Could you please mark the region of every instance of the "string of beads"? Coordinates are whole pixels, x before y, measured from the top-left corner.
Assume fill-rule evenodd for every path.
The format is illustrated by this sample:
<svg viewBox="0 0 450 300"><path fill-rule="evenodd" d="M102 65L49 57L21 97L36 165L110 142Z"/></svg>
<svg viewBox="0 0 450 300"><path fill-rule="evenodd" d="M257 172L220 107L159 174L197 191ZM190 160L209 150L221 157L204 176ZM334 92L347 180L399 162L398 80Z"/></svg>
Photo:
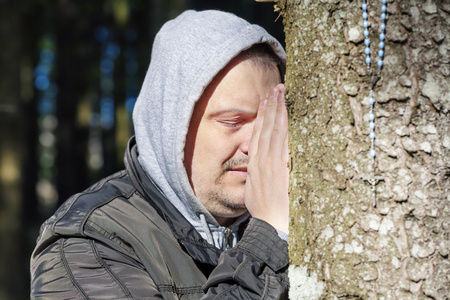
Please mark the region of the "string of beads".
<svg viewBox="0 0 450 300"><path fill-rule="evenodd" d="M376 155L375 146L375 116L374 112L375 100L373 90L371 86L369 97L369 126L370 132L369 136L371 141L370 154L372 158L372 165L373 163L372 172L373 172L372 177L369 181L372 185L373 197L373 206L376 207L376 201L375 186L377 182L375 174L375 159ZM384 54L386 33L386 22L387 0L381 0L381 10L379 32L380 30L379 39L380 41L378 45L378 59L377 63L378 67L378 72L381 72L383 65ZM364 32L364 41L365 47L364 52L366 56L365 61L368 70L371 71L371 55L370 44L371 46L369 27L370 29L370 23L368 19L369 16L368 11L368 0L362 0L362 6L361 4Z"/></svg>

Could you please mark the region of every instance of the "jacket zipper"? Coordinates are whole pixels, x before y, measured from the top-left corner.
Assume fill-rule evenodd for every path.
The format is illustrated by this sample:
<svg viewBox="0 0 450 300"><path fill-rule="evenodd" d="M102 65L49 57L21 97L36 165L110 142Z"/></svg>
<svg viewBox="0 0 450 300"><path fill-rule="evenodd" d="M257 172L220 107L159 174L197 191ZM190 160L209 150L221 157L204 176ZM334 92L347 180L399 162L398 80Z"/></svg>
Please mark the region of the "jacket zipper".
<svg viewBox="0 0 450 300"><path fill-rule="evenodd" d="M228 249L232 247L232 233L231 229L227 228L226 227L224 231L224 235L225 241L226 249Z"/></svg>

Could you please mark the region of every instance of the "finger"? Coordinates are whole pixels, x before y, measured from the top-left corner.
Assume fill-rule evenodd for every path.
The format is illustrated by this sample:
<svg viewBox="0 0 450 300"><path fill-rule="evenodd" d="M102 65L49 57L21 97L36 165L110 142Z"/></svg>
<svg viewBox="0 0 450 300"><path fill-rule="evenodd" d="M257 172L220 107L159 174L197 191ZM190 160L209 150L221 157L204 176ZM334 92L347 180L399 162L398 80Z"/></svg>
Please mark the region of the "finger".
<svg viewBox="0 0 450 300"><path fill-rule="evenodd" d="M267 99L266 99L262 101L261 100L258 110L257 115L249 144L249 157L255 155L258 151L258 144L264 118L264 116L267 104Z"/></svg>
<svg viewBox="0 0 450 300"><path fill-rule="evenodd" d="M285 140L283 147L282 154L282 161L286 163L290 162L289 161L289 134L287 134Z"/></svg>
<svg viewBox="0 0 450 300"><path fill-rule="evenodd" d="M282 161L288 163L289 159L289 125L287 111L286 109L287 128L287 132L283 146L282 155ZM283 95L284 97L285 93L285 88L284 84L280 84L276 86L280 89L280 93L284 94ZM285 100L284 98L284 103L286 106Z"/></svg>
<svg viewBox="0 0 450 300"><path fill-rule="evenodd" d="M276 119L278 103L277 98L279 94L279 88L275 88L271 90L265 111L264 118L260 134L258 146L258 151L263 157L267 157L270 147L274 123Z"/></svg>
<svg viewBox="0 0 450 300"><path fill-rule="evenodd" d="M278 104L277 108L273 127L272 132L270 144L270 155L276 158L283 159L284 157L284 150L286 139L288 133L288 129L287 110L285 104L284 94L280 92L278 98Z"/></svg>
<svg viewBox="0 0 450 300"><path fill-rule="evenodd" d="M278 88L281 94L282 93L284 96L285 92L285 85L281 83L277 85L276 88Z"/></svg>

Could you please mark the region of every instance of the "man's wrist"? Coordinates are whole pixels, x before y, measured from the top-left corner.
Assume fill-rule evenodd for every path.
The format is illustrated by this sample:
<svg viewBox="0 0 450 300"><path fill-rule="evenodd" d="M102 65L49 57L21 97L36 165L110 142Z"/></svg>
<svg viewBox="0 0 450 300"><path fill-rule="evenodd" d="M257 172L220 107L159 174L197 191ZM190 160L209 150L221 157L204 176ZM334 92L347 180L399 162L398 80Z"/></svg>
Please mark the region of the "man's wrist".
<svg viewBox="0 0 450 300"><path fill-rule="evenodd" d="M263 220L255 218L252 218L247 227L242 238L238 243L235 248L237 250L243 251L265 263L272 269L276 271L288 265L289 261L287 245L287 242L279 237L276 229L270 224Z"/></svg>

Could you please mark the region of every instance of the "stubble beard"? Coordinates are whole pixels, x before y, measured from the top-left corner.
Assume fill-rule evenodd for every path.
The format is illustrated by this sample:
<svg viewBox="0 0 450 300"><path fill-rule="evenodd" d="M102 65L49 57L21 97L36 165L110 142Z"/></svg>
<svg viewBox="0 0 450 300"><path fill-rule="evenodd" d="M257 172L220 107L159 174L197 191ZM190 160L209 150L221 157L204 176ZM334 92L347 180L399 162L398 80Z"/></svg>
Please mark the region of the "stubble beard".
<svg viewBox="0 0 450 300"><path fill-rule="evenodd" d="M247 209L246 208L245 204L241 204L243 200L237 199L233 199L234 197L223 192L224 191L218 190L220 191L211 191L207 194L207 198L209 202L209 203L213 203L219 207L224 207L227 212L234 214L240 214L238 215L245 213Z"/></svg>
<svg viewBox="0 0 450 300"><path fill-rule="evenodd" d="M235 167L247 166L248 162L248 157L241 158L231 158L223 164L222 169L223 167L222 174L215 181L215 189L207 192L205 196L207 203L211 205L211 212L216 215L220 215L222 217L230 217L232 218L237 217L247 212L247 208L243 202L243 191L241 195L232 195L230 190L223 181L229 170ZM243 179L242 184L243 189L245 185L245 179Z"/></svg>

